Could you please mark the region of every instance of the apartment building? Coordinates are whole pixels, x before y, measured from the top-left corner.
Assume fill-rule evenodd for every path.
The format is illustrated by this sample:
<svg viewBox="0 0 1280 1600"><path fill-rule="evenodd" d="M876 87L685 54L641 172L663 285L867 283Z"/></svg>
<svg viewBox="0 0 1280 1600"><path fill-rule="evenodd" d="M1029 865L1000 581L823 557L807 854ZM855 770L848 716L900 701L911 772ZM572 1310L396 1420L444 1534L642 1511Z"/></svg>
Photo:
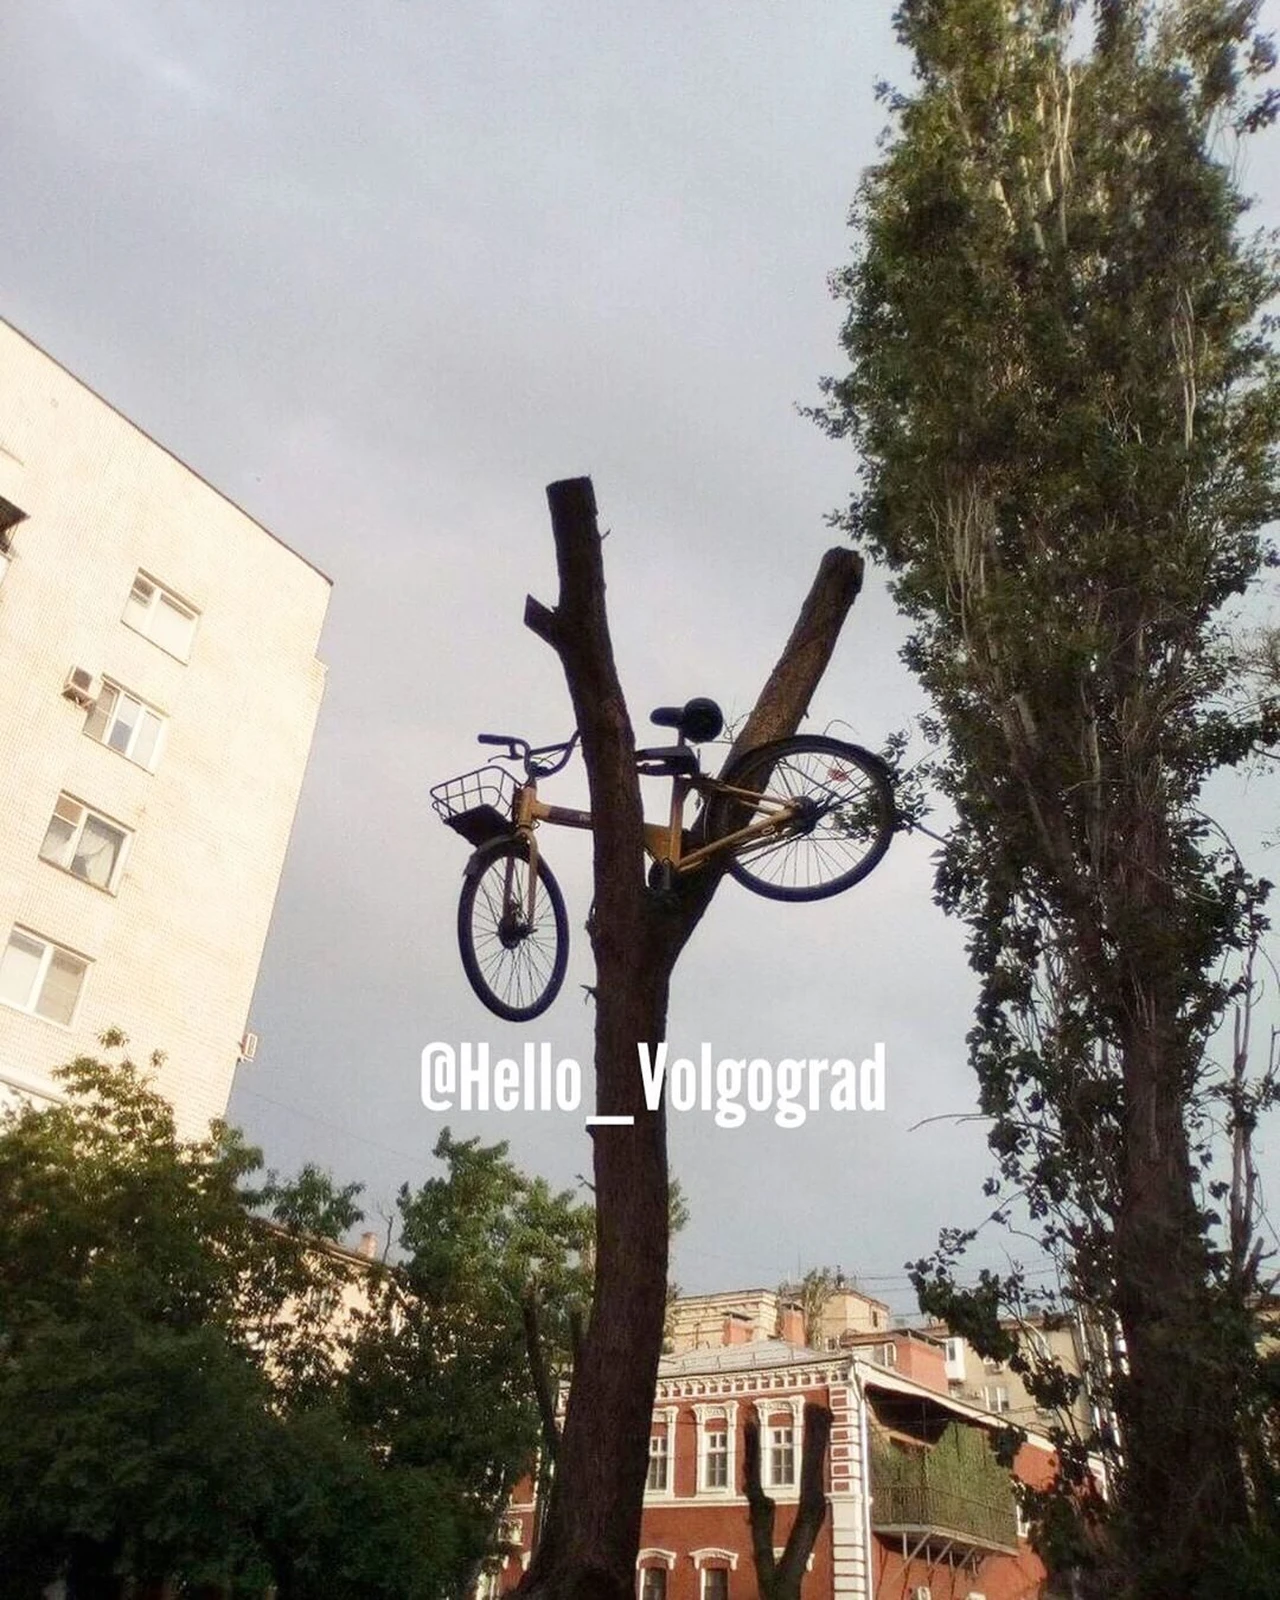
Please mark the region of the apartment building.
<svg viewBox="0 0 1280 1600"><path fill-rule="evenodd" d="M670 1307L667 1320L668 1346L672 1354L774 1337L804 1343L804 1315L799 1299L783 1290L758 1288L679 1297ZM893 1319L888 1304L863 1293L840 1278L815 1317L814 1346L834 1351L858 1337L890 1329Z"/></svg>
<svg viewBox="0 0 1280 1600"><path fill-rule="evenodd" d="M53 1069L79 1053L96 1053L103 1029L121 1029L138 1061L165 1053L155 1084L175 1107L182 1133L195 1134L224 1112L238 1058L251 1052L249 1009L323 690L325 670L315 656L331 587L328 579L142 432L14 329L0 321L0 1005L0 1096L57 1097Z"/></svg>
<svg viewBox="0 0 1280 1600"><path fill-rule="evenodd" d="M951 1394L996 1413L1011 1425L1045 1429L1062 1420L1057 1413L1043 1408L1029 1392L1023 1375L1005 1360L984 1358L967 1341L940 1324L931 1324L922 1332L942 1343L945 1353L945 1372ZM1082 1381L1069 1415L1069 1423L1082 1438L1090 1436L1100 1424L1100 1417L1090 1398L1086 1382L1091 1362L1081 1321L1074 1317L1052 1317L1036 1314L1019 1321L1007 1320L1001 1324L1034 1369L1054 1365L1064 1373ZM1102 1355L1095 1353L1092 1362L1102 1361Z"/></svg>

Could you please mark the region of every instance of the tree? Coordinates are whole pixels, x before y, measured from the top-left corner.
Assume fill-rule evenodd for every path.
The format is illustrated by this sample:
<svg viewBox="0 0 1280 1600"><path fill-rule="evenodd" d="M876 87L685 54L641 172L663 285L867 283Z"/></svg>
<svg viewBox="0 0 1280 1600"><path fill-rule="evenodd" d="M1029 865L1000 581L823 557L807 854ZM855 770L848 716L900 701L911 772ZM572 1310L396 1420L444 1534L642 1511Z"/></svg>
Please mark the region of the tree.
<svg viewBox="0 0 1280 1600"><path fill-rule="evenodd" d="M555 1454L555 1390L570 1365L575 1338L589 1306L590 1276L587 1266L593 1222L591 1206L522 1173L507 1159L507 1145L455 1140L446 1127L433 1152L447 1171L398 1196L400 1261L385 1281L354 1350L347 1381L353 1411L392 1463L417 1469L448 1460L466 1492L458 1513L471 1569L493 1550L501 1515L516 1482L541 1448L544 1461Z"/></svg>
<svg viewBox="0 0 1280 1600"><path fill-rule="evenodd" d="M354 1186L341 1189L312 1167L291 1182L254 1182L261 1160L234 1132L217 1126L207 1140L180 1141L170 1109L129 1061L81 1059L63 1071L67 1104L9 1112L0 1127L0 1600L34 1600L60 1574L71 1600L111 1600L176 1584L192 1594L261 1593L271 1584L282 1600L443 1600L459 1592L492 1544L496 1514L536 1443L536 1414L523 1348L518 1295L533 1280L557 1307L574 1292L568 1254L583 1234L583 1208L518 1174L496 1151L443 1141L450 1174L401 1199L406 1241L414 1252L402 1269L367 1266L326 1237L358 1221Z"/></svg>
<svg viewBox="0 0 1280 1600"><path fill-rule="evenodd" d="M1274 56L1255 28L1257 5L1198 0L1160 6L1097 0L1089 45L1078 5L1046 0L903 0L896 23L916 72L911 95L888 94L897 132L859 190L857 256L834 282L849 306L842 336L852 369L829 384L825 426L861 450L862 485L844 520L860 544L887 563L913 632L905 654L934 701L940 784L958 817L937 869L938 901L966 921L981 995L969 1047L1003 1180L1026 1199L1046 1245L1068 1260L1073 1289L1116 1345L1111 1396L1119 1427L1111 1593L1192 1595L1216 1548L1261 1512L1244 1479L1240 1444L1254 1377L1255 1196L1239 1183L1223 1229L1201 1184L1214 1119L1240 1142L1273 1092L1214 1068L1214 1030L1248 986L1247 954L1262 933L1264 893L1202 815L1203 784L1275 732L1266 713L1234 704L1225 609L1248 589L1266 556L1261 530L1276 514L1280 378L1264 312L1278 279L1270 245L1243 238L1231 151L1272 117L1275 91L1250 98ZM957 1312L946 1254L917 1274L929 1309Z"/></svg>
<svg viewBox="0 0 1280 1600"><path fill-rule="evenodd" d="M242 1343L237 1324L236 1285L251 1270L256 1234L241 1189L257 1157L229 1132L187 1145L176 1139L172 1114L129 1064L81 1059L63 1071L70 1097L66 1106L10 1113L0 1135L0 1474L7 1486L0 1511L0 1563L16 1593L37 1593L63 1566L73 1595L113 1594L124 1572L155 1580L177 1570L196 1577L253 1571L256 1557L250 1524L267 1489L265 1455L270 1386ZM271 1272L278 1266L279 1240L266 1244Z"/></svg>
<svg viewBox="0 0 1280 1600"><path fill-rule="evenodd" d="M810 1268L798 1282L780 1284L778 1292L780 1302L789 1301L798 1306L801 1312L804 1344L813 1349L820 1348L823 1314L827 1304L841 1282L839 1270L827 1267Z"/></svg>
<svg viewBox="0 0 1280 1600"><path fill-rule="evenodd" d="M824 1489L824 1467L833 1418L830 1409L808 1401L804 1408L804 1426L799 1499L795 1519L780 1558L774 1555L775 1504L762 1487L760 1429L758 1419L749 1419L744 1428L744 1482L755 1571L760 1600L799 1600L806 1566L829 1508Z"/></svg>
<svg viewBox="0 0 1280 1600"><path fill-rule="evenodd" d="M605 608L601 543L591 482L580 478L552 484L548 492L559 579L559 600L552 610L530 597L524 619L561 659L581 738L593 816L594 905L589 927L596 965L595 1066L597 1113L634 1118L632 1126L594 1128L593 1176L596 1207L595 1277L591 1319L575 1364L544 1535L521 1585L522 1593L564 1600L631 1600L638 1547L653 1394L663 1337L668 1251L668 1189L664 1108L647 1110L638 1065L638 1045L654 1049L664 1036L670 980L676 961L711 901L721 872L713 865L682 880L674 893L652 892L646 886L643 820L632 725L612 654ZM861 562L848 550L826 554L787 646L729 754L796 731L861 583Z"/></svg>

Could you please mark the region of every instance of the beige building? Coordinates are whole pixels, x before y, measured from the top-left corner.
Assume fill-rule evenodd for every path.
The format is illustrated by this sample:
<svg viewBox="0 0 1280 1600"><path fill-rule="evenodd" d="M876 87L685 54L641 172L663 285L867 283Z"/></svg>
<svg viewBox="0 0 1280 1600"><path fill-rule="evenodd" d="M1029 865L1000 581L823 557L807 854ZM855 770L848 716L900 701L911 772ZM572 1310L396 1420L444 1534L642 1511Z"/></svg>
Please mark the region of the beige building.
<svg viewBox="0 0 1280 1600"><path fill-rule="evenodd" d="M949 1393L1007 1418L1012 1425L1044 1429L1060 1419L1057 1413L1041 1407L1028 1391L1023 1376L1004 1361L984 1358L964 1339L940 1324L932 1324L926 1331L943 1343ZM1090 1366L1079 1322L1073 1318L1048 1318L1033 1315L1022 1321L1006 1321L1001 1325L1012 1336L1032 1366L1053 1362L1065 1373L1081 1380L1081 1388L1070 1411L1072 1425L1082 1438L1089 1435L1099 1424L1099 1417L1092 1406L1083 1380Z"/></svg>
<svg viewBox="0 0 1280 1600"><path fill-rule="evenodd" d="M57 1095L50 1071L76 1054L96 1052L102 1030L121 1028L137 1061L164 1051L157 1086L175 1106L183 1133L194 1134L224 1112L237 1060L251 1051L248 1013L324 685L316 650L330 592L328 580L13 329L0 321L0 1049L0 1094Z"/></svg>
<svg viewBox="0 0 1280 1600"><path fill-rule="evenodd" d="M679 1297L668 1307L666 1344L671 1354L775 1338L803 1341L805 1330L801 1296L788 1290L756 1289ZM823 1304L815 1334L815 1347L833 1351L861 1341L858 1336L889 1330L893 1320L888 1305L859 1291L841 1280Z"/></svg>

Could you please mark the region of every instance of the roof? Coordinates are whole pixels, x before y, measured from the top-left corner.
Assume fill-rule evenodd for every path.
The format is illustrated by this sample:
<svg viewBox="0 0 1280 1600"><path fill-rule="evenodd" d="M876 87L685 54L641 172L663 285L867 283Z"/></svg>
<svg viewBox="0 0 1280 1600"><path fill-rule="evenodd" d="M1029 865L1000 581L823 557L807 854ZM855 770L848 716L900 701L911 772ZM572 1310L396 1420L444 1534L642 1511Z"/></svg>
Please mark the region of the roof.
<svg viewBox="0 0 1280 1600"><path fill-rule="evenodd" d="M138 424L24 332L6 319L0 317L0 326L7 329L123 421L130 428L162 452L292 556L314 572L332 588L334 580L317 565L268 528L248 511Z"/></svg>
<svg viewBox="0 0 1280 1600"><path fill-rule="evenodd" d="M691 1350L662 1358L659 1368L659 1378L709 1372L742 1371L763 1368L820 1363L826 1365L841 1358L841 1352L824 1352L777 1339Z"/></svg>
<svg viewBox="0 0 1280 1600"><path fill-rule="evenodd" d="M986 1409L971 1404L949 1393L942 1393L916 1381L902 1377L856 1357L852 1362L863 1388L876 1389L934 1403L943 1409L993 1430L1002 1430L1011 1426L1007 1419ZM1054 1447L1049 1439L1042 1434L1017 1423L1017 1431L1025 1436L1026 1442L1046 1451L1052 1451Z"/></svg>

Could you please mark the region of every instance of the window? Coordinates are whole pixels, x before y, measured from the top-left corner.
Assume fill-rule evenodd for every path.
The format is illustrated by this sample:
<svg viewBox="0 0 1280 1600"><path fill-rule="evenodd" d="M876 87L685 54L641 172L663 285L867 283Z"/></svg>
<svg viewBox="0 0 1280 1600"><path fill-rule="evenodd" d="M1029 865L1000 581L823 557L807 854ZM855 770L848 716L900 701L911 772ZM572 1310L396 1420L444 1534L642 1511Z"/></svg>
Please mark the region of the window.
<svg viewBox="0 0 1280 1600"><path fill-rule="evenodd" d="M770 1486L785 1486L794 1483L794 1431L792 1423L771 1426L768 1432L768 1446L769 1482Z"/></svg>
<svg viewBox="0 0 1280 1600"><path fill-rule="evenodd" d="M963 1366L963 1339L956 1337L946 1338L945 1345L945 1359L947 1364L951 1366Z"/></svg>
<svg viewBox="0 0 1280 1600"><path fill-rule="evenodd" d="M661 1566L649 1566L641 1569L640 1600L666 1600L667 1586L667 1569Z"/></svg>
<svg viewBox="0 0 1280 1600"><path fill-rule="evenodd" d="M0 1002L38 1015L58 1024L69 1025L74 1014L88 964L86 960L23 929L14 927L0 961Z"/></svg>
<svg viewBox="0 0 1280 1600"><path fill-rule="evenodd" d="M729 1487L729 1438L726 1424L710 1423L705 1437L703 1463L703 1487L709 1489L723 1489Z"/></svg>
<svg viewBox="0 0 1280 1600"><path fill-rule="evenodd" d="M983 1404L990 1410L999 1414L1010 1413L1011 1407L1009 1391L1006 1385L987 1385L981 1391Z"/></svg>
<svg viewBox="0 0 1280 1600"><path fill-rule="evenodd" d="M873 1358L876 1363L887 1368L895 1368L897 1364L897 1348L894 1343L890 1342L874 1347Z"/></svg>
<svg viewBox="0 0 1280 1600"><path fill-rule="evenodd" d="M668 1486L668 1473L669 1463L667 1433L663 1432L650 1435L649 1460L646 1488L652 1491L665 1491Z"/></svg>
<svg viewBox="0 0 1280 1600"><path fill-rule="evenodd" d="M729 1586L729 1570L725 1567L704 1567L701 1574L702 1582L702 1591L701 1600L728 1600Z"/></svg>
<svg viewBox="0 0 1280 1600"><path fill-rule="evenodd" d="M186 661L189 657L197 616L196 610L140 571L135 579L124 610L123 621L179 660Z"/></svg>
<svg viewBox="0 0 1280 1600"><path fill-rule="evenodd" d="M0 582L8 569L13 528L24 519L25 514L2 497L0 497Z"/></svg>
<svg viewBox="0 0 1280 1600"><path fill-rule="evenodd" d="M160 715L116 685L105 683L86 721L84 731L88 736L116 750L147 770L153 770L163 722Z"/></svg>
<svg viewBox="0 0 1280 1600"><path fill-rule="evenodd" d="M129 832L64 793L59 796L39 853L41 858L102 889L113 892L118 878Z"/></svg>

